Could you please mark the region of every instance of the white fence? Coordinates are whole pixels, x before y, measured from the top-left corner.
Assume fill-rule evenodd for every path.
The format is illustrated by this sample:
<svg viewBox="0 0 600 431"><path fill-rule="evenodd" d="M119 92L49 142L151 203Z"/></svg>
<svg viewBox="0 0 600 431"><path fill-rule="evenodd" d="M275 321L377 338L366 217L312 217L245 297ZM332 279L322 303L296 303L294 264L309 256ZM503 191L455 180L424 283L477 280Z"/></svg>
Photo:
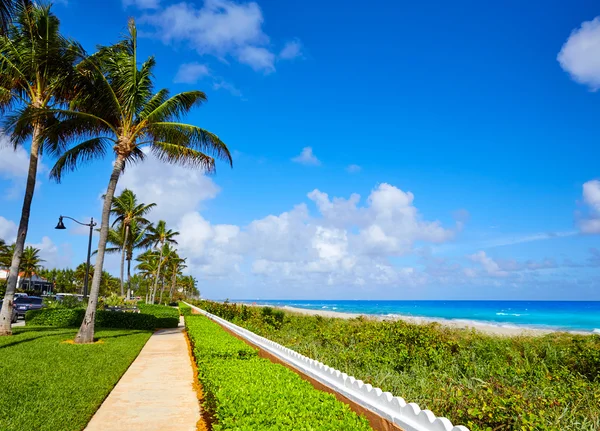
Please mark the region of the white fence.
<svg viewBox="0 0 600 431"><path fill-rule="evenodd" d="M309 358L212 314L188 303L194 309L281 360L295 368L304 374L337 392L361 406L375 413L400 427L406 431L469 431L465 426L454 426L447 418L437 417L429 410L421 410L416 403L406 403L403 398L395 397L391 394L364 382Z"/></svg>

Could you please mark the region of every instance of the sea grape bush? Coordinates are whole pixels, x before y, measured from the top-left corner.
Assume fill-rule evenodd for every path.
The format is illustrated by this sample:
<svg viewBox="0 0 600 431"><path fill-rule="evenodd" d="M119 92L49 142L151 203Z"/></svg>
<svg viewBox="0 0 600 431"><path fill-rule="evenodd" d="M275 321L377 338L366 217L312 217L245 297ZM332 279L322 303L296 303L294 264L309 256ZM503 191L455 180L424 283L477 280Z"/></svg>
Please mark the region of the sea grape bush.
<svg viewBox="0 0 600 431"><path fill-rule="evenodd" d="M311 384L303 380L294 372L282 366L259 357L256 350L228 333L217 324L200 315L189 315L185 317L187 330L193 347L194 355L198 364L198 375L205 395L204 408L217 420L212 429L216 431L232 430L249 431L285 430L336 431L343 430L362 431L371 430L366 419L357 415L346 405L336 400L334 396L314 389Z"/></svg>
<svg viewBox="0 0 600 431"><path fill-rule="evenodd" d="M203 301L195 305L296 351L407 400L474 431L510 431L600 431L600 336L558 333L537 337L502 337L486 335L473 331L452 329L435 324L417 325L399 321L381 321L363 318L344 320L285 313L280 325L274 326L266 320L260 307Z"/></svg>

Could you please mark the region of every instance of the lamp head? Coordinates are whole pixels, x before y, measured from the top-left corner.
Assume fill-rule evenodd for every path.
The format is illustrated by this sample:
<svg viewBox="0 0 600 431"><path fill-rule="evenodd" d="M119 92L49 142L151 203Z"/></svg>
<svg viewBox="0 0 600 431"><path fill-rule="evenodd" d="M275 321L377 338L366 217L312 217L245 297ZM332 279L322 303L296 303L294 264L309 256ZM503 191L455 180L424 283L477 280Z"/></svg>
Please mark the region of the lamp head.
<svg viewBox="0 0 600 431"><path fill-rule="evenodd" d="M56 225L55 229L62 230L66 229L66 228L63 222L63 217L61 216L59 216L59 220L57 226Z"/></svg>

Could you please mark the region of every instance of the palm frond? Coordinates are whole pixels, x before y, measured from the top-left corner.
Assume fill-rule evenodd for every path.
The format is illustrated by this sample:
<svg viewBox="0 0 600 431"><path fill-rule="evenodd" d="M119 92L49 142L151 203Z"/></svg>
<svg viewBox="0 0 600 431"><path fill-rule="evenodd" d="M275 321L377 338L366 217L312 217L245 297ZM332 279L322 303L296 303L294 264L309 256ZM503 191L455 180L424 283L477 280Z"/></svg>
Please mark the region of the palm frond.
<svg viewBox="0 0 600 431"><path fill-rule="evenodd" d="M59 158L50 172L50 177L60 183L63 175L64 171L74 171L80 163L88 162L96 158L102 158L107 152L110 140L103 137L96 138L93 138L79 144L66 152Z"/></svg>
<svg viewBox="0 0 600 431"><path fill-rule="evenodd" d="M177 164L188 167L196 168L200 168L207 173L213 173L215 170L215 162L213 158L199 151L179 145L162 142L155 142L150 148L151 152L161 161L173 164Z"/></svg>

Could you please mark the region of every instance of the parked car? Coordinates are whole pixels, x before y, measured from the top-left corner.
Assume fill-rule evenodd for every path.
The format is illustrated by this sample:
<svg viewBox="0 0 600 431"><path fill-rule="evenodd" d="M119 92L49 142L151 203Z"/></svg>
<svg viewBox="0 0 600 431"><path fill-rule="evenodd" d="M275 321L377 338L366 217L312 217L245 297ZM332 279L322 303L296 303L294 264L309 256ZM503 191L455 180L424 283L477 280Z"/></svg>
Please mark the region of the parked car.
<svg viewBox="0 0 600 431"><path fill-rule="evenodd" d="M11 322L14 323L16 323L18 320L18 315L15 307L13 307L12 314ZM0 309L2 308L3 300L0 300Z"/></svg>
<svg viewBox="0 0 600 431"><path fill-rule="evenodd" d="M26 312L30 310L35 310L40 309L44 307L43 300L41 297L31 296L26 297L22 297L16 298L14 302L15 307L18 317L24 317Z"/></svg>

